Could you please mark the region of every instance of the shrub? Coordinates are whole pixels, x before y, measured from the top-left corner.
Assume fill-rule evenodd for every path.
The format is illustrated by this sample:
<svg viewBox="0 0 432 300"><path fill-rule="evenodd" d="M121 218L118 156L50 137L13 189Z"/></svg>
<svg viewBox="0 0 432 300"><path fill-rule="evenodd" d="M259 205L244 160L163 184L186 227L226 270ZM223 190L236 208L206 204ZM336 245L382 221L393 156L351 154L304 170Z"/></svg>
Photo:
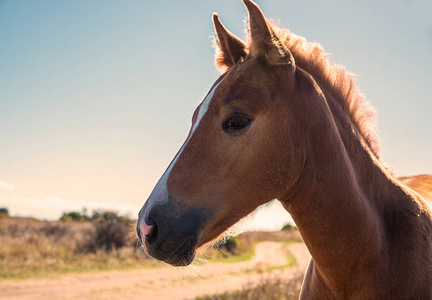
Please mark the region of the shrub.
<svg viewBox="0 0 432 300"><path fill-rule="evenodd" d="M229 252L231 254L238 254L235 252L237 252L240 242L240 238L238 237L227 237L224 241L220 243L217 247L223 251Z"/></svg>
<svg viewBox="0 0 432 300"><path fill-rule="evenodd" d="M89 218L85 213L75 212L77 211L73 211L71 212L64 212L62 216L59 220L62 221L66 222L71 221L85 221L89 219Z"/></svg>
<svg viewBox="0 0 432 300"><path fill-rule="evenodd" d="M104 250L108 252L114 249L117 250L129 245L130 237L129 233L130 231L130 220L125 217L119 216L115 212L103 211L94 211L92 217L90 217L90 221L94 224L95 230L93 235L88 236L87 242L83 246L83 251L95 252L100 249Z"/></svg>
<svg viewBox="0 0 432 300"><path fill-rule="evenodd" d="M96 227L101 225L95 221L71 222L47 221L41 221L31 218L8 217L0 219L0 282L6 278L27 278L37 276L43 276L90 270L101 270L155 266L154 262L149 260L148 256L133 243L133 221L124 238L128 245L116 251L107 251L100 247L95 247L97 234ZM93 245L93 250L89 252L89 245ZM113 249L115 249L115 243L111 243ZM127 220L123 224L127 225Z"/></svg>
<svg viewBox="0 0 432 300"><path fill-rule="evenodd" d="M0 209L0 217L9 217L10 215L9 216L9 212L8 208L2 207Z"/></svg>
<svg viewBox="0 0 432 300"><path fill-rule="evenodd" d="M288 223L284 225L281 230L284 231L292 231L297 230L297 227L294 225L290 225L292 224Z"/></svg>

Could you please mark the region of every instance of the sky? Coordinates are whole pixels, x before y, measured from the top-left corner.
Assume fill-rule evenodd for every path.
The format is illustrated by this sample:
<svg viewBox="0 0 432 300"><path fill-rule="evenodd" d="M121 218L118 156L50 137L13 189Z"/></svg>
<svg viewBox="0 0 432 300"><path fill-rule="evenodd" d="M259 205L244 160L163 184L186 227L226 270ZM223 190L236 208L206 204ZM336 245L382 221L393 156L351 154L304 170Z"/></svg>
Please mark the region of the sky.
<svg viewBox="0 0 432 300"><path fill-rule="evenodd" d="M184 141L189 130L193 112L219 75L214 66L214 51L211 40L214 33L211 18L212 12L218 12L221 20L231 32L244 39L246 11L240 0L191 1L62 1L0 0L0 206L8 207L12 215L57 219L65 211L87 209L111 209L135 217L156 183ZM281 25L311 41L320 42L335 63L343 65L356 76L358 86L379 113L377 118L382 147L382 159L400 175L432 173L432 60L430 56L432 52L432 2L428 0L364 1L319 1L257 0L266 17L280 20ZM290 217L278 204L264 209L251 226L255 228L278 228Z"/></svg>

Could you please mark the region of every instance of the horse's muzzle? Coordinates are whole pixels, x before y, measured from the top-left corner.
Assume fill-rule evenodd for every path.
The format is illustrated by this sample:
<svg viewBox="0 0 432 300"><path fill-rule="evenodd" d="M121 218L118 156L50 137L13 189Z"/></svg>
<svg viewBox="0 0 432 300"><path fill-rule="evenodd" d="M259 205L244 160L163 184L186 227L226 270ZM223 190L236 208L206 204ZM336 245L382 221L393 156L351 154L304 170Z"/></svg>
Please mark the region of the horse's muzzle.
<svg viewBox="0 0 432 300"><path fill-rule="evenodd" d="M168 201L154 205L150 208L146 209L147 202L139 214L137 225L137 233L147 254L154 258L174 266L185 266L190 264L195 258L199 232L208 216L202 209L189 209L186 211L180 211L177 201L169 197Z"/></svg>

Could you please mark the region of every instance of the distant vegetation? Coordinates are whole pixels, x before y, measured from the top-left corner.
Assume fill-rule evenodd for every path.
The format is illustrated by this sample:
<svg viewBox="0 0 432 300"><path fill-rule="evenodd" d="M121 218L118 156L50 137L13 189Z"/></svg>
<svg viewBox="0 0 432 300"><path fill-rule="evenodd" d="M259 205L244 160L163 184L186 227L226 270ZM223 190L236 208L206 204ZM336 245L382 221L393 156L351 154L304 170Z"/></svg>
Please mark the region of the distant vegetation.
<svg viewBox="0 0 432 300"><path fill-rule="evenodd" d="M3 217L9 217L9 210L7 208L3 207L1 207L0 210L0 218Z"/></svg>
<svg viewBox="0 0 432 300"><path fill-rule="evenodd" d="M297 227L296 226L289 223L288 223L284 225L281 230L284 231L292 231L297 230Z"/></svg>
<svg viewBox="0 0 432 300"><path fill-rule="evenodd" d="M302 242L301 236L294 226L295 229L289 230L270 232L256 231L258 232L246 232L238 236L230 237L226 238L212 248L204 250L203 258L213 262L238 262L247 260L253 258L256 243L262 241L277 241L291 243Z"/></svg>
<svg viewBox="0 0 432 300"><path fill-rule="evenodd" d="M200 254L204 259L213 262L238 262L247 260L252 258L254 254L255 246L256 241L253 241L246 235L243 236L227 237L213 247L205 250Z"/></svg>
<svg viewBox="0 0 432 300"><path fill-rule="evenodd" d="M101 270L123 268L154 267L157 263L146 255L140 248L135 232L135 221L119 215L114 212L95 211L92 216L87 216L77 212L64 213L60 221L51 222L38 220L31 218L18 218L14 217L0 218L0 278L24 278L38 276L47 276L72 272L82 272L90 270Z"/></svg>
<svg viewBox="0 0 432 300"><path fill-rule="evenodd" d="M135 229L130 226L135 222L123 216L119 216L116 212L108 211L93 211L92 216L88 216L85 209L83 213L74 211L75 212L64 212L59 221L66 222L76 221L81 222L87 221L93 224L94 228L94 232L93 233L82 246L82 252L91 252L95 253L96 251L101 249L109 252L112 250L117 250L130 245L130 240L134 238L130 235L130 231Z"/></svg>
<svg viewBox="0 0 432 300"><path fill-rule="evenodd" d="M42 221L32 218L9 217L9 211L5 208L0 208L0 279L9 278L13 279L55 275L74 272L128 268L144 268L164 265L148 257L142 249L135 232L136 221L109 211L93 211L90 216L85 209L81 212L65 212L58 221ZM264 232L245 233L240 236L227 238L221 243L202 252L201 257L207 260L215 262L235 262L247 260L253 257L255 244L259 241L265 240L286 241L302 241L297 231L286 230L272 233Z"/></svg>
<svg viewBox="0 0 432 300"><path fill-rule="evenodd" d="M61 218L60 217L60 221L66 222L75 221L86 221L90 219L91 218L87 215L85 209L83 213L75 211L69 212L64 212Z"/></svg>

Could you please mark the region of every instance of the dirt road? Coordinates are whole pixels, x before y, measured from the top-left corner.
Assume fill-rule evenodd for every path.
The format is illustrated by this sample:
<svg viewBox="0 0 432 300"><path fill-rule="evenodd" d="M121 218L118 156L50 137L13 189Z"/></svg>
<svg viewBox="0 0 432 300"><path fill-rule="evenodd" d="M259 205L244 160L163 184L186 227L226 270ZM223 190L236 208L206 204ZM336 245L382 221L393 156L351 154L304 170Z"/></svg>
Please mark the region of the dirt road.
<svg viewBox="0 0 432 300"><path fill-rule="evenodd" d="M280 269L271 271L271 276L281 275L287 278L305 270L310 256L304 244L299 243L287 246L279 242L266 241L256 245L255 257L249 261L237 263L206 263L186 268L163 267L159 268L128 271L116 271L82 274L65 275L57 278L35 279L20 281L6 281L0 282L0 299L6 300L55 299L137 299L141 300L154 299L160 300L169 299L190 299L205 294L211 294L240 289L246 284L258 281L270 275L263 271L270 267L283 266L287 261L287 251L292 251L297 261L297 265L292 268Z"/></svg>

